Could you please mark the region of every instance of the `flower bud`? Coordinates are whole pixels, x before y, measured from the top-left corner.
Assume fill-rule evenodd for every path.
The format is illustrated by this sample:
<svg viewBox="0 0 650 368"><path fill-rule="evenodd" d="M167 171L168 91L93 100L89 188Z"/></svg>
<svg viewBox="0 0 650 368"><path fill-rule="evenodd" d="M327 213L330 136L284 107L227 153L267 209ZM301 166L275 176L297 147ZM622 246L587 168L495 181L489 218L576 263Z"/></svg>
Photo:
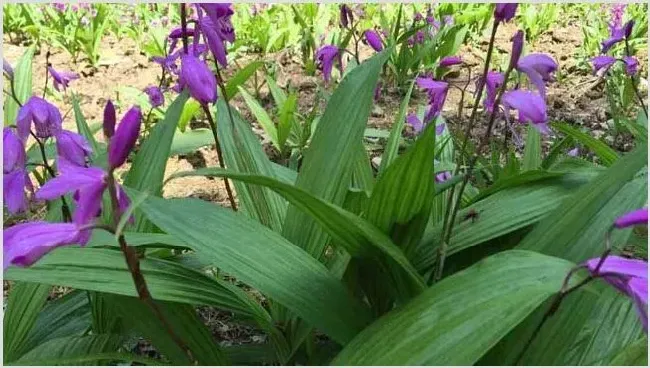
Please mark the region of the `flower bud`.
<svg viewBox="0 0 650 368"><path fill-rule="evenodd" d="M628 40L631 36L632 32L635 22L634 20L631 20L627 22L624 27L626 40L627 38Z"/></svg>
<svg viewBox="0 0 650 368"><path fill-rule="evenodd" d="M495 20L502 22L507 22L513 18L514 18L518 5L517 3L500 3L495 6L494 16Z"/></svg>
<svg viewBox="0 0 650 368"><path fill-rule="evenodd" d="M107 141L113 136L115 132L116 116L116 112L113 103L109 100L106 105L104 111L103 129L104 135Z"/></svg>
<svg viewBox="0 0 650 368"><path fill-rule="evenodd" d="M214 75L205 63L192 55L183 55L181 58L181 69L179 81L181 88L188 88L190 96L202 104L214 103L217 99L217 82Z"/></svg>
<svg viewBox="0 0 650 368"><path fill-rule="evenodd" d="M141 110L138 106L134 106L125 114L116 130L114 135L110 140L108 151L108 156L109 166L111 170L120 166L125 162L130 152L133 148L139 135L142 116Z"/></svg>
<svg viewBox="0 0 650 368"><path fill-rule="evenodd" d="M510 62L510 68L516 68L520 58L522 52L524 39L524 34L522 30L518 30L512 38L511 40L513 43Z"/></svg>

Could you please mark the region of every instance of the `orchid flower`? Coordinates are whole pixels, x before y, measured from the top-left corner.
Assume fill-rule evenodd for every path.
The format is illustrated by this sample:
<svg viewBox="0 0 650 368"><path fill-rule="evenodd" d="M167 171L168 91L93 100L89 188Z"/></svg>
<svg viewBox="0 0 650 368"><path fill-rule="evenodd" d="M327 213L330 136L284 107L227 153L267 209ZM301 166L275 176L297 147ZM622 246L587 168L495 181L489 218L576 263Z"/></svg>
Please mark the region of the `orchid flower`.
<svg viewBox="0 0 650 368"><path fill-rule="evenodd" d="M315 56L318 66L322 71L325 82L329 82L331 76L331 72L333 68L334 61L338 60L340 69L342 69L342 61L341 54L337 46L333 45L325 45L320 48L317 52Z"/></svg>
<svg viewBox="0 0 650 368"><path fill-rule="evenodd" d="M69 72L63 71L59 72L50 66L49 65L48 70L53 79L54 88L58 91L64 91L67 89L68 85L71 81L79 78L78 74L73 72Z"/></svg>
<svg viewBox="0 0 650 368"><path fill-rule="evenodd" d="M19 109L16 123L17 127L18 136L25 142L30 133L32 123L34 124L36 137L43 139L54 136L62 130L62 118L60 112L56 107L45 100L35 96L33 96Z"/></svg>
<svg viewBox="0 0 650 368"><path fill-rule="evenodd" d="M546 103L542 97L538 94L530 91L518 90L513 90L503 94L502 103L504 107L506 119L508 118L510 109L514 109L518 111L518 119L520 123L530 123L543 134L549 134L550 131L547 125Z"/></svg>

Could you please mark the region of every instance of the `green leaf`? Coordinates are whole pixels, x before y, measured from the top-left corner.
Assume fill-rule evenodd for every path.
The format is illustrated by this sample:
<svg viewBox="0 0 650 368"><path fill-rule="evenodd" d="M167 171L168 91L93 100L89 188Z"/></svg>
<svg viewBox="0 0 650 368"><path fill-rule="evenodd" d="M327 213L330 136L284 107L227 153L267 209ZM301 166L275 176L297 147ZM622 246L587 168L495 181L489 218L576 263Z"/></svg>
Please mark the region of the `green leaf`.
<svg viewBox="0 0 650 368"><path fill-rule="evenodd" d="M454 229L447 250L447 255L451 255L480 244L534 224L547 216L555 209L584 182L575 182L569 178L548 179L535 182L525 183L502 190L468 206L459 211ZM429 269L435 263L435 251L440 241L442 230L442 223L437 223L434 227L428 229L418 249L418 253L413 259L414 264L421 273ZM479 215L475 218L468 218L470 211Z"/></svg>
<svg viewBox="0 0 650 368"><path fill-rule="evenodd" d="M186 154L193 152L202 147L207 146L214 145L214 137L211 130L206 128L201 128L183 132L177 132L174 137L172 143L169 156L172 156Z"/></svg>
<svg viewBox="0 0 650 368"><path fill-rule="evenodd" d="M294 114L296 110L297 106L297 94L292 93L282 106L279 113L279 119L277 131L278 137L278 143L280 148L281 148L280 152L284 151L286 142L294 122Z"/></svg>
<svg viewBox="0 0 650 368"><path fill-rule="evenodd" d="M191 199L166 200L149 197L141 207L151 221L169 234L186 240L199 255L212 261L214 265L283 305L340 343L346 343L369 322L368 312L354 299L347 292L341 283L320 263L276 233L239 214L203 201Z"/></svg>
<svg viewBox="0 0 650 368"><path fill-rule="evenodd" d="M33 349L16 361L10 362L9 365L49 366L54 365L78 365L83 364L96 365L100 362L107 363L115 361L134 362L138 362L146 364L159 364L154 360L127 353L122 353L118 351L123 343L124 337L117 335L103 335L92 335L80 337L65 337L53 339Z"/></svg>
<svg viewBox="0 0 650 368"><path fill-rule="evenodd" d="M89 143L93 151L91 161L94 162L100 154L100 147L99 143L95 140L93 132L90 128L82 112L79 104L79 100L77 95L73 93L72 98L73 107L77 129L78 133L82 135Z"/></svg>
<svg viewBox="0 0 650 368"><path fill-rule="evenodd" d="M33 45L28 48L17 63L14 69L14 86L17 99L23 104L29 99L32 94L32 63L36 45ZM4 125L7 126L13 124L15 124L19 107L12 97L4 96ZM9 91L11 90L9 82L5 80L5 89Z"/></svg>
<svg viewBox="0 0 650 368"><path fill-rule="evenodd" d="M285 103L287 99L286 95L282 89L278 87L276 82L274 79L267 75L266 78L267 84L275 102L276 106L284 106Z"/></svg>
<svg viewBox="0 0 650 368"><path fill-rule="evenodd" d="M648 366L648 341L647 336L638 340L625 348L608 363L606 363L610 366Z"/></svg>
<svg viewBox="0 0 650 368"><path fill-rule="evenodd" d="M629 197L624 197L618 192L632 189L632 193L646 193L643 191L637 192L629 186L626 190L626 185L647 163L647 146L643 145L616 162L606 171L601 174L570 197L566 198L560 206L528 235L518 248L538 251L550 255L562 257L575 262L581 262L602 252L603 248L602 240L615 218L630 210L640 207L644 204L646 199L637 194ZM641 180L647 185L647 179Z"/></svg>
<svg viewBox="0 0 650 368"><path fill-rule="evenodd" d="M25 347L24 343L28 337L37 319L39 313L49 295L50 287L44 284L24 282L19 282L14 284L9 294L7 305L3 320L3 360L6 362L14 360L21 356L25 351Z"/></svg>
<svg viewBox="0 0 650 368"><path fill-rule="evenodd" d="M336 365L473 365L491 347L546 299L559 289L566 274L572 266L571 262L527 251L506 251L490 257L467 269L442 280L404 306L384 316L365 329L350 342L332 362Z"/></svg>
<svg viewBox="0 0 650 368"><path fill-rule="evenodd" d="M137 296L131 275L124 261L124 257L120 251L94 248L67 247L57 249L44 257L37 263L28 269L9 267L4 276L9 280L39 282L73 288L130 296ZM210 305L248 317L253 315L247 302L240 299L226 283L172 262L153 258L147 258L140 261L140 266L153 298L158 300L199 305Z"/></svg>
<svg viewBox="0 0 650 368"><path fill-rule="evenodd" d="M226 87L226 95L229 101L235 97L240 87L244 85L249 78L265 63L261 61L254 61L238 71L233 76L229 78Z"/></svg>
<svg viewBox="0 0 650 368"><path fill-rule="evenodd" d="M162 192L163 180L167 161L170 153L170 149L179 119L184 105L188 98L188 93L185 91L176 98L176 99L167 110L164 120L155 125L151 133L142 145L136 156L124 182L125 185L141 191L145 191L154 196L160 196ZM145 217L136 215L136 224L135 228L139 231L150 231L151 225L147 222Z"/></svg>
<svg viewBox="0 0 650 368"><path fill-rule="evenodd" d="M624 213L642 206L646 203L647 177L643 177L630 181L647 163L647 146L643 145L615 162L609 169L568 197L527 235L518 247L564 258L577 263L600 255L605 249L605 235L616 218ZM544 328L521 360L530 364L545 364L544 361L554 360L558 364L570 364L578 356L582 362L588 363L605 353L607 349L601 348L591 350L594 354L588 355L589 345L585 342L594 341L599 330L585 327L588 320L574 318L577 310L581 310L581 315L588 316L586 306L594 306L594 310L604 310L612 301L607 299L601 300L589 299L584 292L566 300L553 318L547 321ZM527 320L505 340L498 349L491 353L488 359L491 364L514 364L514 360L521 348L520 341L527 340L541 317L542 310ZM604 338L610 347L620 345L630 341L629 329L630 325L628 321L620 330L608 330L608 336ZM614 231L611 235L612 245L624 244L632 229ZM553 344L564 349L551 357L545 354L547 344ZM632 311L628 303L627 310L622 310L626 316ZM570 326L561 322L568 320L573 321ZM589 323L602 323L597 320Z"/></svg>
<svg viewBox="0 0 650 368"><path fill-rule="evenodd" d="M239 90L247 105L266 134L268 135L276 149L281 152L281 147L279 143L278 136L278 132L276 127L270 116L268 114L255 98L246 92L244 88L240 86Z"/></svg>
<svg viewBox="0 0 650 368"><path fill-rule="evenodd" d="M414 248L419 242L429 219L434 191L434 150L436 130L435 124L429 124L413 146L404 154L395 160L380 176L370 198L365 212L366 218L380 230L391 237L404 251L405 255L409 258L413 255Z"/></svg>
<svg viewBox="0 0 650 368"><path fill-rule="evenodd" d="M178 123L178 127L181 132L185 132L187 126L193 117L195 117L201 109L201 106L199 102L191 98L185 101Z"/></svg>
<svg viewBox="0 0 650 368"><path fill-rule="evenodd" d="M409 104L415 82L415 78L411 83L407 91L405 96L400 105L400 109L393 123L387 143L381 158L379 172L382 173L392 162L397 157L399 146L399 144L402 133Z"/></svg>
<svg viewBox="0 0 650 368"><path fill-rule="evenodd" d="M566 124L560 123L552 123L552 127L565 134L572 137L576 141L588 148L600 159L605 166L611 166L618 157L617 153L611 148L604 143L592 137L588 134L580 131Z"/></svg>
<svg viewBox="0 0 650 368"><path fill-rule="evenodd" d="M207 168L194 171L176 173L167 180L187 176L211 176L226 177L268 187L284 197L293 205L313 217L315 221L347 251L353 255L362 256L372 255L381 252L387 256L400 266L403 273L408 276L417 290L421 290L424 285L422 279L414 270L404 255L392 242L389 238L368 222L350 212L311 195L305 191L272 178L257 175L241 174L216 168Z"/></svg>
<svg viewBox="0 0 650 368"><path fill-rule="evenodd" d="M266 155L258 137L254 134L249 124L244 121L239 113L232 107L227 105L224 100L220 99L217 104L218 122L217 127L226 167L241 172L275 177L278 171ZM276 231L281 231L284 217L286 212L287 204L280 196L267 189L236 182L234 184L236 190L241 212L256 220L262 224Z"/></svg>
<svg viewBox="0 0 650 368"><path fill-rule="evenodd" d="M331 97L314 133L310 144L305 152L301 170L296 181L296 186L314 196L336 205L341 205L347 194L352 174L352 158L357 144L362 141L363 134L371 108L374 90L382 67L393 49L387 48L353 70L346 75ZM328 237L314 219L294 206L289 206L283 229L283 236L307 251L312 257L321 258Z"/></svg>
<svg viewBox="0 0 650 368"><path fill-rule="evenodd" d="M173 332L191 353L194 361L190 360L186 351L179 346L174 340L167 329L152 311L150 307L137 298L113 295L109 300L113 309L124 319L125 323L142 333L173 365L227 365L227 360L223 352L213 339L210 332L198 317L194 308L188 304L166 303L157 303L157 306Z"/></svg>
<svg viewBox="0 0 650 368"><path fill-rule="evenodd" d="M524 149L523 164L523 171L527 171L536 169L540 167L542 162L541 139L540 133L536 128L529 124L527 131L526 145Z"/></svg>
<svg viewBox="0 0 650 368"><path fill-rule="evenodd" d="M76 290L49 302L45 306L40 312L29 334L22 344L21 349L26 352L47 341L54 338L80 336L86 332L90 326L91 322L91 314L89 306L87 293L84 291Z"/></svg>

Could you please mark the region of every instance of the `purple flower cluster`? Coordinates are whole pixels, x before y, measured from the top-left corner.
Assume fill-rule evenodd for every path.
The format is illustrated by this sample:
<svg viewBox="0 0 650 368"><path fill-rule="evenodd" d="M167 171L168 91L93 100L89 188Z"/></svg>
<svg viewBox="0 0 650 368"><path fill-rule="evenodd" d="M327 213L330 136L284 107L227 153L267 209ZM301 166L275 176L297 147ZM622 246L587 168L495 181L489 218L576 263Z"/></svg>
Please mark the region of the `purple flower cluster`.
<svg viewBox="0 0 650 368"><path fill-rule="evenodd" d="M178 84L171 88L178 93L186 87L192 97L202 104L214 103L217 98L217 79L206 63L206 54L209 50L217 63L223 67L228 65L226 43L232 43L236 40L231 18L234 13L230 3L198 3L195 9L196 19L193 28L187 28L184 33L181 27L173 29L167 37L171 40L168 55L164 57L155 57L151 59L160 65L166 71L178 77ZM148 87L145 91L153 108L164 104L164 98L160 89L155 87ZM181 46L178 50L179 43L184 37L192 38L186 54ZM176 65L180 59L181 66ZM205 43L200 43L202 38Z"/></svg>
<svg viewBox="0 0 650 368"><path fill-rule="evenodd" d="M648 265L646 261L625 258L618 256L608 256L602 262L600 257L589 260L581 266L589 270L592 276L596 277L600 277L606 282L624 294L631 298L634 304L645 331L648 332L648 318L647 314L648 294ZM616 219L613 225L615 228L620 229L640 225L647 225L648 221L648 208L642 208L628 213Z"/></svg>
<svg viewBox="0 0 650 368"><path fill-rule="evenodd" d="M58 176L51 178L35 194L35 200L53 200L72 192L76 207L71 223L50 223L39 221L20 224L3 230L4 269L11 265L24 267L32 264L56 247L73 244L85 245L90 237L90 228L101 213L103 195L110 182L108 177L113 175L113 171L124 163L135 144L139 134L142 115L138 107L134 107L126 113L119 126L115 129L116 114L112 102L108 102L104 115L104 132L108 141L108 155L109 173L98 167L88 167L87 158L92 152L90 145L81 135L62 129L61 116L57 108L46 101L37 97L33 97L19 109L16 132L11 128L5 128L3 134L3 147L4 201L10 213L15 213L26 210L27 206L25 187L33 191L25 166L25 142L33 124L36 137L45 139L51 137L56 138ZM118 215L125 212L129 205L129 200L123 188L117 184Z"/></svg>
<svg viewBox="0 0 650 368"><path fill-rule="evenodd" d="M617 62L621 62L625 67L625 73L630 76L634 76L638 70L638 60L634 57L630 55L618 58L606 54L617 44L623 41L627 42L630 39L634 25L634 20L630 20L624 24L622 22L626 5L624 4L616 4L611 9L611 20L609 24L610 37L602 42L601 55L595 57L591 59L592 64L595 74L601 73L605 73Z"/></svg>

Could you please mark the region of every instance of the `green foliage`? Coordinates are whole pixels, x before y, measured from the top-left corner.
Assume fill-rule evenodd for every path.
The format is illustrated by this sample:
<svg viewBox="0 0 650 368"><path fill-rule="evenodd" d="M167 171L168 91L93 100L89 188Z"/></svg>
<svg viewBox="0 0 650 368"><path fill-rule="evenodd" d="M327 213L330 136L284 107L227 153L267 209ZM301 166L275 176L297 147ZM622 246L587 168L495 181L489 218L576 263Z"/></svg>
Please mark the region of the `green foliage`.
<svg viewBox="0 0 650 368"><path fill-rule="evenodd" d="M632 300L599 279L568 296L549 319L533 334L570 270L604 251L607 234L613 253L647 260L646 227L610 230L616 217L647 204L647 117L635 98L638 81L627 78L620 64L611 69L605 85L614 132L634 138L632 152L619 152L587 131L563 122L548 121L554 135L547 136L528 125L523 149L492 140L483 148L470 139L466 152L459 152L466 121L461 110L455 120L444 112L414 137L403 125L410 110L422 119L425 109L414 79L425 74L448 81L458 69L440 68L440 58L459 54L463 44L481 42L493 17L493 4L382 4L350 5L355 19L347 29L339 25L339 4L237 4L232 19L237 41L227 44L229 66L220 70L219 101L206 107L191 99L186 89L164 107L152 109L130 160L118 174L131 201L114 225L106 226L112 213L107 196L88 245L56 248L29 267L7 267L3 276L11 283L4 316L4 363L15 365L113 365L117 364L176 365L380 365L568 365L647 364L647 343ZM147 57L168 55L168 30L179 24L179 4L116 5L96 4L60 12L51 5L18 4L6 6L3 24L13 39L27 36L35 42L15 65L15 93L22 104L32 93L32 61L42 42L66 49L72 58L101 66L101 38L108 34L132 38ZM591 5L521 4L513 23L526 31L530 45L569 13L586 15L584 45L576 50L579 71L607 35L607 9ZM315 50L328 43L346 49L341 73L326 85L319 81L305 104L305 82L285 78L284 57L299 56L306 75L316 73ZM197 198L162 198L166 182L193 176L232 181L238 210ZM95 137L100 123L86 121L78 93L69 99L73 114L65 123L72 123L93 149L88 164L106 168L106 143ZM202 167L190 171L166 172L169 158L215 144L219 140L221 167ZM369 125L378 83L400 104L389 129ZM227 320L219 334L232 327L254 333L256 338L237 346L216 337L215 328L199 314L205 307ZM145 297L124 257L120 234L136 256L152 300ZM450 210L452 189L461 202L448 243L442 243L445 214ZM369 28L380 32L385 49L377 54L363 45L362 33ZM142 90L122 85L120 94L135 99L145 113L151 106ZM156 349L156 359L134 353L134 342L143 338ZM43 219L62 222L59 201L50 201ZM637 27L629 41L634 51L643 49L645 25ZM15 123L18 104L5 98L5 126ZM647 20L646 5L629 5L625 17ZM58 163L56 139L48 139L44 147L47 160ZM42 162L40 148L35 144L26 151L31 165ZM566 152L576 146L588 157L570 157ZM261 126L269 147L261 143L254 126ZM160 86L170 86L177 77L166 75ZM477 153L477 165L470 170L467 159ZM42 182L41 166L29 169ZM469 181L464 193L457 193L464 178ZM193 128L209 118L210 128ZM612 54L623 55L620 43ZM426 18L415 22L416 12Z"/></svg>

